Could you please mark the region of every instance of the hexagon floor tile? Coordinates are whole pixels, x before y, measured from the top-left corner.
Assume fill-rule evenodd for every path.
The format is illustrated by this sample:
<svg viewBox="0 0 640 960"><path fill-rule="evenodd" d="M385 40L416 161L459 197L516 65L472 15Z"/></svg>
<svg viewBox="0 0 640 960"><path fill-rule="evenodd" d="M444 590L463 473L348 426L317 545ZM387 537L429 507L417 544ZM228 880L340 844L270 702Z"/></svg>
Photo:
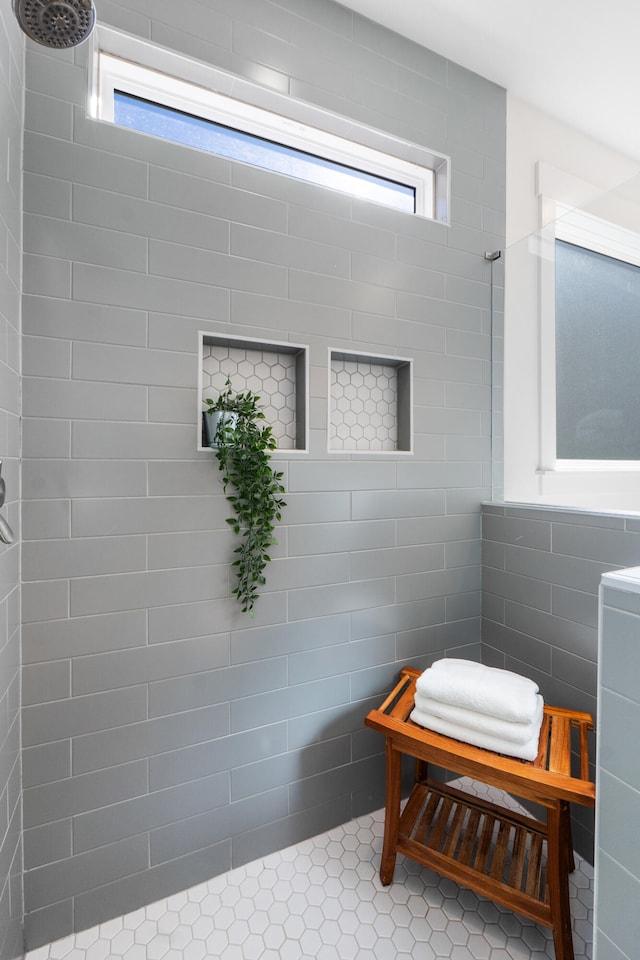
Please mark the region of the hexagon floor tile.
<svg viewBox="0 0 640 960"><path fill-rule="evenodd" d="M126 915L28 953L27 960L265 960L440 960L555 960L551 931L496 905L400 856L392 885L383 888L377 875L382 840L384 812L379 810L306 841ZM570 880L575 960L591 960L593 868L576 854L576 869ZM497 792L464 779L458 784L494 799ZM519 810L516 801L501 795L500 800Z"/></svg>

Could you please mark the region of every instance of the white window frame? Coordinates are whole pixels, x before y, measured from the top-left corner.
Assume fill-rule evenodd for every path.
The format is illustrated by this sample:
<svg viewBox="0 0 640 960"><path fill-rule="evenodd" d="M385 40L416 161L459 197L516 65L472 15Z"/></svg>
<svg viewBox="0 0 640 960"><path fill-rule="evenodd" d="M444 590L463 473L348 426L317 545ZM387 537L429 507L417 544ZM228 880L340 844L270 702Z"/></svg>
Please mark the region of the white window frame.
<svg viewBox="0 0 640 960"><path fill-rule="evenodd" d="M94 117L110 122L114 120L114 90L118 90L249 133L412 188L415 192L415 215L447 223L449 204L449 157L268 89L154 45L103 27L96 31L92 75L93 85L90 111Z"/></svg>
<svg viewBox="0 0 640 960"><path fill-rule="evenodd" d="M640 267L640 235L630 230L581 210L572 210L561 204L556 204L557 218L552 225L554 246L554 256L550 262L543 261L541 278L541 472L565 472L604 471L609 472L630 471L635 472L640 471L640 460L557 459L556 415L556 369L555 336L556 328L555 305L555 241L560 240L597 253ZM550 292L544 289L545 284L552 286Z"/></svg>
<svg viewBox="0 0 640 960"><path fill-rule="evenodd" d="M505 253L505 284L506 288L504 394L504 497L507 502L551 505L606 512L640 512L640 461L564 460L556 459L555 329L555 238L640 265L640 237L628 224L635 225L627 204L621 204L618 197L542 162L537 165L537 190L541 230L509 247Z"/></svg>

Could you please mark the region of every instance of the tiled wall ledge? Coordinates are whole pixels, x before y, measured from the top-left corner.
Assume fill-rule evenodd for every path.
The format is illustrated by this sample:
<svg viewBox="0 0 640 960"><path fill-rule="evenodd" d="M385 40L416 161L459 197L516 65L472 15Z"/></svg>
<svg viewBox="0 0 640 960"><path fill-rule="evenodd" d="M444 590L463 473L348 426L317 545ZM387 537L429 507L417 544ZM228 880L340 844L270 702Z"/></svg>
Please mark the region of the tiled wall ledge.
<svg viewBox="0 0 640 960"><path fill-rule="evenodd" d="M600 709L598 738L596 833L596 877L594 931L594 957L601 960L611 957L632 957L636 955L640 924L636 907L640 893L640 850L633 840L640 815L640 777L637 760L636 732L640 726L640 697L637 680L640 664L640 566L603 575L600 594L599 664L598 698Z"/></svg>

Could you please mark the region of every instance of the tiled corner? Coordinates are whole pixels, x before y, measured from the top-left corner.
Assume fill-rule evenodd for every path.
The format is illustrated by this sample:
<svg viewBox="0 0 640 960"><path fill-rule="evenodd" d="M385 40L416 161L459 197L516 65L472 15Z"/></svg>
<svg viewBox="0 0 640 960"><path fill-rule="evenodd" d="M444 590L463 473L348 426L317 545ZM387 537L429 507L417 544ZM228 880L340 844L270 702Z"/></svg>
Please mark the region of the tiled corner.
<svg viewBox="0 0 640 960"><path fill-rule="evenodd" d="M383 888L378 873L384 822L384 810L360 817L330 831L116 919L28 953L27 960L206 960L411 960L418 957L422 960L555 960L551 931L479 896L405 858L399 856L393 883ZM570 884L576 960L591 960L593 869L578 856ZM496 790L465 780L458 784L495 800ZM501 793L500 801L520 810L515 800Z"/></svg>

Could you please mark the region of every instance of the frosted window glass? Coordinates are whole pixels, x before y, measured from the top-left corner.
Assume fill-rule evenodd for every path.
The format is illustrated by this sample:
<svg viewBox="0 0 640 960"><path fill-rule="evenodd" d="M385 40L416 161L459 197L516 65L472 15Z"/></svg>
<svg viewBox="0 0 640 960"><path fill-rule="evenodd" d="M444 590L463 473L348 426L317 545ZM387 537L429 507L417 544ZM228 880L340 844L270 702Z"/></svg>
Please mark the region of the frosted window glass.
<svg viewBox="0 0 640 960"><path fill-rule="evenodd" d="M410 213L415 213L415 188L377 176L292 148L198 117L115 90L114 97L114 121L118 124L207 151L216 155L250 164L386 205Z"/></svg>
<svg viewBox="0 0 640 960"><path fill-rule="evenodd" d="M558 459L640 460L640 267L558 240L556 246L556 408L557 454Z"/></svg>

